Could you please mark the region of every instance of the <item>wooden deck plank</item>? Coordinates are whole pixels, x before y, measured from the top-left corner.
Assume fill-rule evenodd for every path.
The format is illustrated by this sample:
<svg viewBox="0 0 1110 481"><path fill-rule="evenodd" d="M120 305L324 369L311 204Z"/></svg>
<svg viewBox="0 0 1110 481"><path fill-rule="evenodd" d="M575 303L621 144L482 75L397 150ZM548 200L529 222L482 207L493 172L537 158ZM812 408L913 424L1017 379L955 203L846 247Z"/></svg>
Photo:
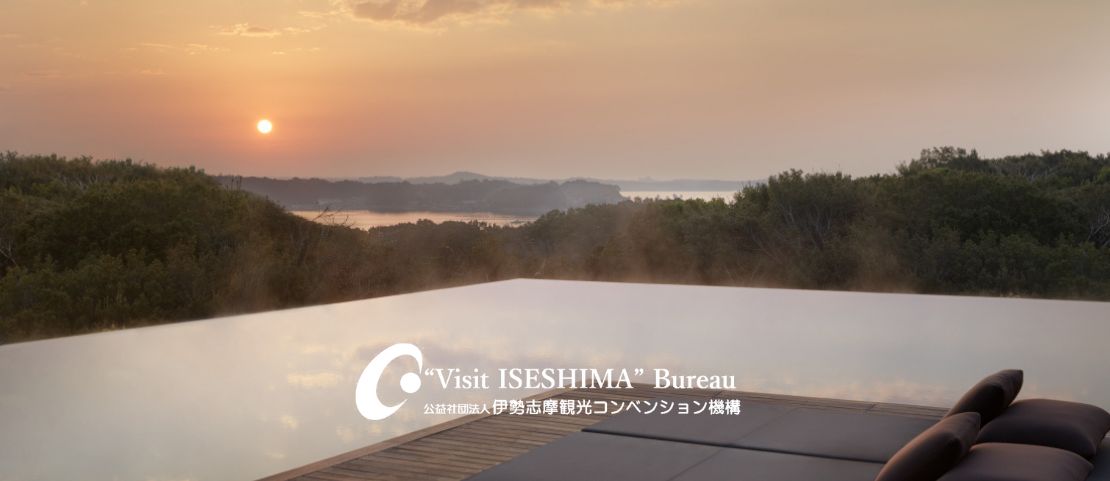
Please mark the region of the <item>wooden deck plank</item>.
<svg viewBox="0 0 1110 481"><path fill-rule="evenodd" d="M464 417L268 477L261 481L364 481L368 480L397 481L431 480L448 481L461 480L561 438L607 418L609 414L595 413L590 415L577 416L557 414L547 415L473 415ZM940 418L947 410L934 407L734 391L710 390L661 390L637 384L634 389L567 390L551 391L529 399L612 401L621 402L662 398L707 399L737 399L833 410L930 418Z"/></svg>

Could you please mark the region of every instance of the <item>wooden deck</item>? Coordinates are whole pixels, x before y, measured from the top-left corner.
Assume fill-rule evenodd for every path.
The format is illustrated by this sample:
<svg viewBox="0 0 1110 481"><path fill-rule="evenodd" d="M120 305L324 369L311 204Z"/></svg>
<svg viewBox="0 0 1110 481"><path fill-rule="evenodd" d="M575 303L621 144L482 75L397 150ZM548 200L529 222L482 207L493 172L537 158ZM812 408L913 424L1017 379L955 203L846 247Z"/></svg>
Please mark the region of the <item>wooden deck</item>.
<svg viewBox="0 0 1110 481"><path fill-rule="evenodd" d="M518 415L500 414L467 416L269 477L263 481L345 481L378 480L400 481L409 480L461 480L600 421L608 415ZM738 391L655 390L648 386L637 385L633 390L566 390L549 392L531 399L559 399L621 401L667 397L683 397L736 399L859 412L871 412L939 419L947 410L941 408L742 392Z"/></svg>

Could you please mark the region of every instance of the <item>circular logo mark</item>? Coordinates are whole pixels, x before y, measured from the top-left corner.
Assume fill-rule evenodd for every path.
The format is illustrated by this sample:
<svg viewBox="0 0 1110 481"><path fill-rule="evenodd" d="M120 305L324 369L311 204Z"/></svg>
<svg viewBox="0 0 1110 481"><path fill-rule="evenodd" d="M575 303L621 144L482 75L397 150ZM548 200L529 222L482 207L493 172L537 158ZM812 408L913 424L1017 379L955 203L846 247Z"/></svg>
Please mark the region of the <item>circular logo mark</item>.
<svg viewBox="0 0 1110 481"><path fill-rule="evenodd" d="M400 343L391 346L383 351L370 361L357 382L355 393L356 406L361 415L370 420L379 420L387 418L399 409L407 401L403 400L392 406L384 405L379 398L377 390L380 379L384 371L392 361L403 356L409 356L416 360L418 367L417 372L422 369L422 353L414 344ZM410 372L402 376L400 382L401 389L408 394L413 394L421 388L421 379L418 373Z"/></svg>

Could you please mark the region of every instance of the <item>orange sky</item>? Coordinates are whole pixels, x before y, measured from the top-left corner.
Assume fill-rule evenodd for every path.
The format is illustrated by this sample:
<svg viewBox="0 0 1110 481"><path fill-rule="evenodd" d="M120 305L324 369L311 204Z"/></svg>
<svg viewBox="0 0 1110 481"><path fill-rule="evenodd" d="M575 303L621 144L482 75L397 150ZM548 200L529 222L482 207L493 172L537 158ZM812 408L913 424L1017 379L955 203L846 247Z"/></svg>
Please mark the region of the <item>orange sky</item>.
<svg viewBox="0 0 1110 481"><path fill-rule="evenodd" d="M1062 148L1107 152L1110 142L1110 2L1039 0L841 0L452 0L42 1L4 0L0 14L0 150L135 158L163 165L196 165L210 172L287 176L428 175L468 169L494 175L755 179L792 167L864 174L891 170L926 146L958 144L992 155ZM273 134L261 137L253 126L263 116L274 121Z"/></svg>

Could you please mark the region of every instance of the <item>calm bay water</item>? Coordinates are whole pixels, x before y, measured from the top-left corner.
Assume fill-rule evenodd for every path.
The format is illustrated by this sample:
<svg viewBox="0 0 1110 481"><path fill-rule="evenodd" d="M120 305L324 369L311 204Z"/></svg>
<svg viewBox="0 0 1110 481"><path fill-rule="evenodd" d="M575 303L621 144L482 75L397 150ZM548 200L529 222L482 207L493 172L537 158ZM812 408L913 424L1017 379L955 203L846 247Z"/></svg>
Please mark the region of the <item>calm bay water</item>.
<svg viewBox="0 0 1110 481"><path fill-rule="evenodd" d="M723 199L730 202L737 191L622 191L621 195L628 198L663 199L679 198L688 200L693 199L711 200L712 199Z"/></svg>
<svg viewBox="0 0 1110 481"><path fill-rule="evenodd" d="M483 212L429 212L425 211L411 212L344 211L323 213L319 211L292 211L292 213L303 218L327 224L339 224L364 229L389 226L405 223L415 223L421 220L429 220L437 224L450 221L463 222L479 221L494 225L506 226L518 225L535 220L533 216L516 216Z"/></svg>
<svg viewBox="0 0 1110 481"><path fill-rule="evenodd" d="M1110 303L740 288L517 280L345 303L18 344L0 346L0 479L228 480L258 478L448 420L450 416L422 414L425 403L491 402L495 399L518 399L534 391L445 391L429 376L416 394L406 395L397 386L401 374L414 367L410 359L398 360L381 383L384 401L408 403L385 421L369 421L359 416L354 403L355 382L371 358L393 343L411 342L423 351L425 368L477 368L494 373L499 368L666 368L679 375L733 375L740 390L948 406L983 375L1005 368L1025 368L1026 380L1021 397L1050 397L1088 402L1110 409L1110 386L1104 372L1110 358ZM652 382L649 374L634 382Z"/></svg>
<svg viewBox="0 0 1110 481"><path fill-rule="evenodd" d="M362 229L395 225L405 223L414 223L420 220L429 220L438 224L446 221L467 222L475 221L502 226L514 226L535 220L536 216L518 216L485 212L431 212L427 211L403 212L345 211L323 213L317 210L300 210L291 212L300 217L323 223L347 225ZM716 198L730 200L736 192L694 191L621 191L622 196L629 198L653 198L668 199L673 198L710 200Z"/></svg>

